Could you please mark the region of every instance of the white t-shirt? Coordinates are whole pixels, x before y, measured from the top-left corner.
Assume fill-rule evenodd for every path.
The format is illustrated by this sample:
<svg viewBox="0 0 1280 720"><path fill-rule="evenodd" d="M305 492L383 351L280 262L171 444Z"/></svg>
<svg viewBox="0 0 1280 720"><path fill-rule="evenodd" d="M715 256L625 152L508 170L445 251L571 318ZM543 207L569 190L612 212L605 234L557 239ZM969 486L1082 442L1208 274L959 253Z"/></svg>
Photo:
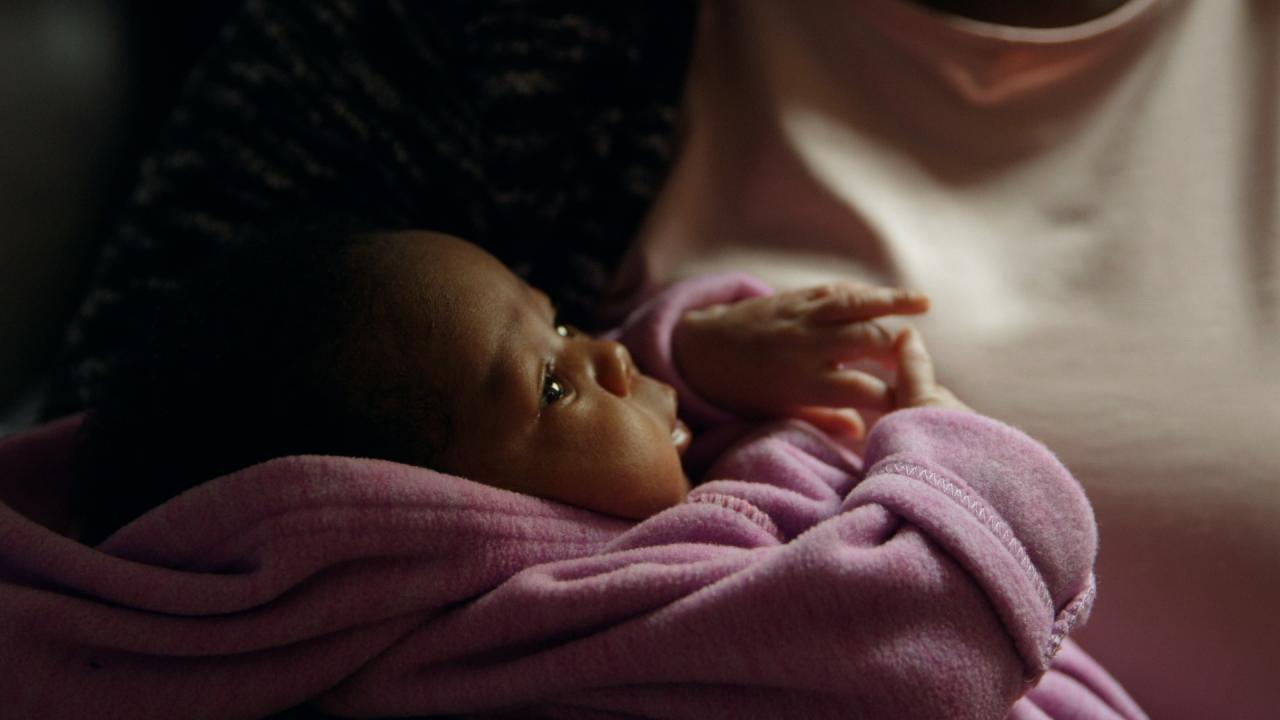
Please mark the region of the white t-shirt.
<svg viewBox="0 0 1280 720"><path fill-rule="evenodd" d="M940 380L977 409L1027 430L1057 452L1087 487L1101 523L1100 602L1082 640L1156 718L1265 717L1280 703L1280 464L1280 4L1274 0L1132 0L1102 18L1068 28L1031 30L960 20L898 0L710 4L701 20L689 85L681 155L619 281L619 296L709 271L743 269L785 287L844 277L923 289L935 308L918 322L937 362Z"/></svg>

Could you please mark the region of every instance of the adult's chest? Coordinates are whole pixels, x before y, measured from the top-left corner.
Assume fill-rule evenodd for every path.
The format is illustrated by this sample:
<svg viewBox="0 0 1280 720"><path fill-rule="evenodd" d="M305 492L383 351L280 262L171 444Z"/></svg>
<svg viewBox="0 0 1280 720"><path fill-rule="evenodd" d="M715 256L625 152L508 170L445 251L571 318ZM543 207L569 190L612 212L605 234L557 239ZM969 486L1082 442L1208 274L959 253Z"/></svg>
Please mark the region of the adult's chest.
<svg viewBox="0 0 1280 720"><path fill-rule="evenodd" d="M781 287L848 278L924 289L935 307L918 322L935 356L941 381L980 411L1018 426L1053 449L1085 484L1099 517L1101 602L1084 639L1157 716L1196 717L1194 697L1259 699L1260 667L1274 666L1280 626L1257 608L1280 600L1280 296L1280 85L1275 42L1257 38L1280 33L1280 16L1252 4L1170 3L1155 23L1106 52L1071 65L1069 52L1042 66L1026 48L966 65L891 47L883 34L855 28L844 50L794 23L768 22L778 6L752 6L700 36L687 98L688 129L681 155L628 261L628 271L654 285L715 270L747 270ZM1177 678L1187 692L1163 693L1161 675ZM1205 671L1196 658L1214 658L1233 673Z"/></svg>

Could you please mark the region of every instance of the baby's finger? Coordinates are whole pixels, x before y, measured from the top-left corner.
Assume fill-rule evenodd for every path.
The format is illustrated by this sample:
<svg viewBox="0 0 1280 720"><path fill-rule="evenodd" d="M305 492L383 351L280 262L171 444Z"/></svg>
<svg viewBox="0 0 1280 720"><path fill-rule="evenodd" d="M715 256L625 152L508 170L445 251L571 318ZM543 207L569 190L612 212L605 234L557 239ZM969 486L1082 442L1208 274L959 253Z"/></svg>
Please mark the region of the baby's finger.
<svg viewBox="0 0 1280 720"><path fill-rule="evenodd" d="M810 299L818 300L808 312L806 318L812 325L825 326L860 322L888 315L924 313L929 309L929 298L922 293L901 288L879 287L864 287L843 283L835 283L813 289L816 296Z"/></svg>
<svg viewBox="0 0 1280 720"><path fill-rule="evenodd" d="M863 439L866 431L865 423L858 412L850 408L803 407L792 410L791 415L799 419L804 420L830 435L847 437L857 440Z"/></svg>
<svg viewBox="0 0 1280 720"><path fill-rule="evenodd" d="M898 407L909 405L936 392L936 384L933 363L920 334L914 327L904 326L895 338L895 348L898 358L898 370L896 394Z"/></svg>
<svg viewBox="0 0 1280 720"><path fill-rule="evenodd" d="M820 353L836 364L850 360L870 359L883 361L895 358L897 354L895 339L895 334L883 325L873 321L865 321L824 328L818 336L818 342L824 345Z"/></svg>
<svg viewBox="0 0 1280 720"><path fill-rule="evenodd" d="M847 407L886 411L893 408L893 391L887 383L871 374L853 369L838 368L825 371L814 376L800 404L825 407L843 408Z"/></svg>

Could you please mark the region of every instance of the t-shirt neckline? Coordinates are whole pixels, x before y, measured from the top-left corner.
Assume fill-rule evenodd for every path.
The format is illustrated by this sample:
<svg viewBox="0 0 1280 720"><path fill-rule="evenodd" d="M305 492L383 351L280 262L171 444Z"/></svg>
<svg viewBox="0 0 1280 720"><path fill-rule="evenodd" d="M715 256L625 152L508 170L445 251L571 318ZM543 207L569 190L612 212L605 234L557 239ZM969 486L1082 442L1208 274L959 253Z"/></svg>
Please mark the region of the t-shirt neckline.
<svg viewBox="0 0 1280 720"><path fill-rule="evenodd" d="M1166 0L1129 0L1106 14L1078 24L1058 27L1026 27L998 24L959 16L933 9L909 0L857 0L856 4L864 16L889 35L912 35L918 40L940 40L944 35L948 41L971 45L990 45L1059 46L1092 41L1128 28L1163 4Z"/></svg>

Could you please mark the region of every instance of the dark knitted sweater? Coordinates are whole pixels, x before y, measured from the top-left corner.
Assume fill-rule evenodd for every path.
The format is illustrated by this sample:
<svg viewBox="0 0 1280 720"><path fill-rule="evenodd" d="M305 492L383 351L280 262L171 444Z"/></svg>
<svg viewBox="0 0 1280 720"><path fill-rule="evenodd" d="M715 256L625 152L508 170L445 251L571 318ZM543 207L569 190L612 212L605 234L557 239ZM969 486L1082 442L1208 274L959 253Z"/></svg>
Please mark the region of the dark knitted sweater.
<svg viewBox="0 0 1280 720"><path fill-rule="evenodd" d="M592 309L659 189L674 153L677 110L692 43L695 6L682 3L437 0L432 2L254 1L225 28L186 85L178 105L140 170L140 178L113 237L106 239L87 295L69 330L43 415L54 417L92 405L107 380L137 352L151 309L165 302L223 249L277 224L282 217L319 211L346 215L382 229L423 228L455 233L484 246L557 302L565 318L589 327Z"/></svg>

